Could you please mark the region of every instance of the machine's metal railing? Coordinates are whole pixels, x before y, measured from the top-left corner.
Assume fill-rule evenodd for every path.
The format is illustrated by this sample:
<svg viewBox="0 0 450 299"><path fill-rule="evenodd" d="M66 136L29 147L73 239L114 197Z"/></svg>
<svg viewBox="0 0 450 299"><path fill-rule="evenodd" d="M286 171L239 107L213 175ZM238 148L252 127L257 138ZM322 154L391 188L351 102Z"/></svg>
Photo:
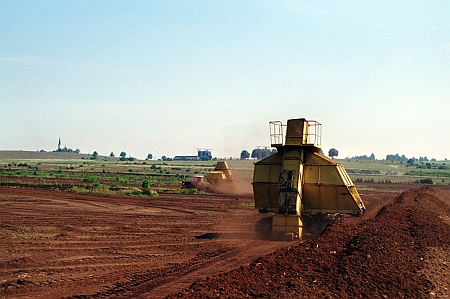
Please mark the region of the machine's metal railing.
<svg viewBox="0 0 450 299"><path fill-rule="evenodd" d="M284 135L285 137L286 129L287 125L283 125L281 121L269 121L270 132L271 146L273 147L282 146L285 144L285 140ZM321 146L322 125L316 121L312 120L307 120L308 129L307 136L306 141L307 139L307 144L311 144Z"/></svg>
<svg viewBox="0 0 450 299"><path fill-rule="evenodd" d="M281 121L271 121L269 122L270 132L271 146L273 147L280 146L284 145L284 133L286 129L286 125L283 125Z"/></svg>
<svg viewBox="0 0 450 299"><path fill-rule="evenodd" d="M322 125L316 121L312 120L309 120L307 121L308 125L308 132L309 142L312 144L321 146Z"/></svg>

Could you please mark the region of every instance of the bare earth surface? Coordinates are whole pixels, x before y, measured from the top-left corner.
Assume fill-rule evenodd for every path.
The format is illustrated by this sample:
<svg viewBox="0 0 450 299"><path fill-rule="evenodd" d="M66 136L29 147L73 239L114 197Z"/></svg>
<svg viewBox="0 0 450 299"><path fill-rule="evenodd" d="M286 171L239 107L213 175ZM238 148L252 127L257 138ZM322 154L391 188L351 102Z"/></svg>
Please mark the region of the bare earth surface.
<svg viewBox="0 0 450 299"><path fill-rule="evenodd" d="M341 222L333 224L318 238L300 243L259 258L248 266L243 267L196 282L188 289L169 298L210 298L214 297L227 298L450 298L450 191L437 187L424 187L404 192L391 203L382 208L375 217L358 224Z"/></svg>
<svg viewBox="0 0 450 299"><path fill-rule="evenodd" d="M156 197L137 197L110 195L87 195L19 187L0 186L0 298L240 298L450 298L450 191L441 187L424 187L408 185L377 185L377 190L359 189L367 208L366 214L361 218L343 217L316 238L299 242L281 242L258 240L254 234L255 223L264 216L252 209L253 196L160 194ZM219 238L195 238L208 233L219 234Z"/></svg>

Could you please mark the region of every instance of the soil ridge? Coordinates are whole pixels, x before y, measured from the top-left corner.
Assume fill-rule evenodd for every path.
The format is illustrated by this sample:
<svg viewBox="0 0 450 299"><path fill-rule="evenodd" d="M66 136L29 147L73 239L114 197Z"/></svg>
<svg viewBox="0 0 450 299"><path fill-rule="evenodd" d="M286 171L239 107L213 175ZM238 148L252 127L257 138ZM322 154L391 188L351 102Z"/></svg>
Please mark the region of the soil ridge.
<svg viewBox="0 0 450 299"><path fill-rule="evenodd" d="M432 186L426 186L421 188L404 191L393 202L383 207L374 218L366 220L356 225L348 225L344 222L331 224L321 236L259 258L255 262L223 274L196 281L187 289L167 298L208 298L212 297L229 298L446 298L450 296L450 194L448 188Z"/></svg>

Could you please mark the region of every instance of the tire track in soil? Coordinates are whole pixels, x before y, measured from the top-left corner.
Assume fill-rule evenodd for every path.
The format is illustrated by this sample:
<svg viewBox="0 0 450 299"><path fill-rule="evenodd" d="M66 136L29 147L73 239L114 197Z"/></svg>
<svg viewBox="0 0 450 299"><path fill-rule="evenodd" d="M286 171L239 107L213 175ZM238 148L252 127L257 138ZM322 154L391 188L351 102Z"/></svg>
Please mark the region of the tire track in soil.
<svg viewBox="0 0 450 299"><path fill-rule="evenodd" d="M179 277L195 271L203 267L206 267L214 263L218 260L226 258L228 256L235 254L237 250L233 249L221 249L214 252L209 252L195 257L187 264L175 264L159 269L150 270L140 269L144 273L135 274L134 270L132 274L127 272L121 273L116 273L119 275L124 274L124 281L115 283L113 287L108 288L104 291L99 292L91 295L76 295L68 298L95 298L131 296L139 296L173 280ZM152 293L151 298L157 298Z"/></svg>
<svg viewBox="0 0 450 299"><path fill-rule="evenodd" d="M133 297L158 299L156 298L164 298L178 290L188 287L196 278L213 275L230 270L241 265L247 264L263 254L274 251L279 248L296 244L292 242L279 242L253 241L251 245L246 243L236 248L225 248L219 249L214 252L209 252L196 256L187 264L175 264L161 269L157 269L149 271L144 268L140 269L145 273L135 274L135 272L126 271L122 273L116 273L123 276L125 281L117 283L112 287L105 288L105 290L89 295L82 294L69 297L70 298L103 298L108 297L112 298ZM249 247L254 249L249 253L245 253Z"/></svg>
<svg viewBox="0 0 450 299"><path fill-rule="evenodd" d="M177 280L156 287L152 290L141 294L141 297L151 299L166 298L168 295L176 293L176 291L184 289L190 286L196 279L210 276L229 271L242 265L247 265L258 257L283 247L294 245L296 243L290 242L273 242L259 241L254 244L245 245L233 255L224 258L203 268L203 267L192 273L187 273L187 274L177 278ZM248 253L248 247L255 249L252 252Z"/></svg>

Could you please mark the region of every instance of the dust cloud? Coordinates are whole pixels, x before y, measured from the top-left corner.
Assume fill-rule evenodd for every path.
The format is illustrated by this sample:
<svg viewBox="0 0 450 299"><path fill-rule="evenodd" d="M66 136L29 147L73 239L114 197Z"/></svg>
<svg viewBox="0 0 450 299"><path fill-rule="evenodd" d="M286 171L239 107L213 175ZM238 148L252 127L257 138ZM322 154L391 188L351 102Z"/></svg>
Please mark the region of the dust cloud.
<svg viewBox="0 0 450 299"><path fill-rule="evenodd" d="M235 188L234 193L238 195L244 195L253 194L252 182L253 180L253 170L245 169L232 169L232 174L234 178L234 180Z"/></svg>

